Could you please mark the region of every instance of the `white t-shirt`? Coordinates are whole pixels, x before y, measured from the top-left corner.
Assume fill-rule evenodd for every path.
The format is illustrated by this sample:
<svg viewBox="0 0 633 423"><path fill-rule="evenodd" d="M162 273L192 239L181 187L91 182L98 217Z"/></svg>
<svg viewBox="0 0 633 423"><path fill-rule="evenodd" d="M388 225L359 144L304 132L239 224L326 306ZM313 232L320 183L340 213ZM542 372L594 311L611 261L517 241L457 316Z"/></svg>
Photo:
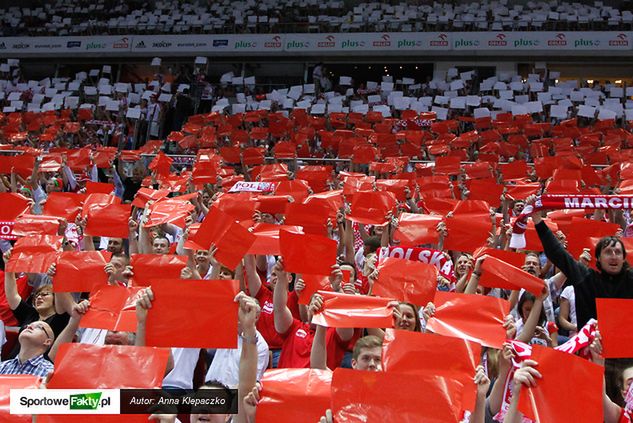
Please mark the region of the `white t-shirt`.
<svg viewBox="0 0 633 423"><path fill-rule="evenodd" d="M174 360L174 367L167 376L166 375L163 381L163 386L174 387L184 389L193 389L193 379L194 373L198 360L200 352L200 348L171 348L171 352Z"/></svg>
<svg viewBox="0 0 633 423"><path fill-rule="evenodd" d="M569 303L570 309L569 320L572 324L577 325L577 320L575 302L575 292L573 286L568 286L563 289L560 298L566 299Z"/></svg>
<svg viewBox="0 0 633 423"><path fill-rule="evenodd" d="M105 345L105 339L108 331L107 330L91 328L86 328L84 329L80 329L80 343L101 346Z"/></svg>
<svg viewBox="0 0 633 423"><path fill-rule="evenodd" d="M230 388L237 388L239 381L239 365L242 346L242 339L238 337L238 349L218 349L205 377L205 381L218 381L224 384ZM257 339L258 362L257 369L258 381L262 378L264 373L268 366L269 358L269 348L267 343L259 332L260 331L256 331Z"/></svg>

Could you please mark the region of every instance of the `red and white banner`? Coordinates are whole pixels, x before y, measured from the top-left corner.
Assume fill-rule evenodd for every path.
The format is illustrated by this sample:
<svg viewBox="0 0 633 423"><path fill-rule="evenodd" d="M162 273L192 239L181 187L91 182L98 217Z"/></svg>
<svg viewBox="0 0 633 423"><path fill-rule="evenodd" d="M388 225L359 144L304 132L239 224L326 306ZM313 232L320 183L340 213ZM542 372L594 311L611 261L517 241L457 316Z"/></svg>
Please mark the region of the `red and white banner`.
<svg viewBox="0 0 633 423"><path fill-rule="evenodd" d="M240 181L235 184L229 191L229 193L240 192L272 192L275 188L275 184L270 182L250 182Z"/></svg>
<svg viewBox="0 0 633 423"><path fill-rule="evenodd" d="M535 205L535 210L546 209L629 209L633 208L633 195L589 195L562 194L558 195L543 195L537 198Z"/></svg>
<svg viewBox="0 0 633 423"><path fill-rule="evenodd" d="M388 257L419 261L428 264L434 265L442 276L451 281L454 281L454 272L452 259L439 250L426 248L412 247L400 247L393 246L389 247L382 247L379 252L379 264L384 259Z"/></svg>
<svg viewBox="0 0 633 423"><path fill-rule="evenodd" d="M0 239L11 240L16 240L18 236L12 235L13 229L15 222L4 221L0 221Z"/></svg>

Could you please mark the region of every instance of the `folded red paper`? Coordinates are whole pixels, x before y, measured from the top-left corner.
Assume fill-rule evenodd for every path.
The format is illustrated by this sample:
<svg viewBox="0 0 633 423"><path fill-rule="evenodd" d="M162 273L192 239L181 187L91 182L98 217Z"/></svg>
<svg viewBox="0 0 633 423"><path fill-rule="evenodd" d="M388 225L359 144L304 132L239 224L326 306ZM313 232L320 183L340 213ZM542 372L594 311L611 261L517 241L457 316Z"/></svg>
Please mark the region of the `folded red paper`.
<svg viewBox="0 0 633 423"><path fill-rule="evenodd" d="M146 325L146 344L151 346L164 347L205 348L237 348L237 339L238 331L237 322L238 304L233 300L239 289L239 282L235 280L200 280L164 279L152 281L152 290L154 294L154 300L148 313ZM196 304L205 305L202 307L191 307Z"/></svg>
<svg viewBox="0 0 633 423"><path fill-rule="evenodd" d="M372 423L395 422L458 423L462 416L461 391L464 387L460 382L432 374L418 375L414 377L406 373L357 371L349 369L338 368L334 371L332 379L332 411L336 422L363 422Z"/></svg>
<svg viewBox="0 0 633 423"><path fill-rule="evenodd" d="M311 323L327 327L344 328L384 328L393 326L393 308L387 305L392 299L388 298L361 296L324 291L317 292L323 296L324 302L322 310L314 315Z"/></svg>
<svg viewBox="0 0 633 423"><path fill-rule="evenodd" d="M331 268L336 262L337 243L333 240L319 235L301 234L293 233L282 229L279 234L280 247L280 251L284 261L285 271L293 273L301 273L323 275L329 275L332 269Z"/></svg>
<svg viewBox="0 0 633 423"><path fill-rule="evenodd" d="M147 347L111 345L100 346L77 343L66 343L61 345L55 360L55 371L46 388L53 389L117 389L134 388L143 389L160 388L166 368L169 350Z"/></svg>
<svg viewBox="0 0 633 423"><path fill-rule="evenodd" d="M257 223L253 228L253 235L255 235L255 241L248 250L248 254L275 255L280 255L279 234L280 230L286 230L290 232L298 234L303 233L301 226L295 226L279 225L263 223Z"/></svg>
<svg viewBox="0 0 633 423"><path fill-rule="evenodd" d="M386 191L378 191L374 192L358 192L352 195L351 213L346 216L348 220L363 224L368 224L381 225L387 222L387 214L392 211L396 205L396 199L393 193Z"/></svg>
<svg viewBox="0 0 633 423"><path fill-rule="evenodd" d="M30 204L28 199L21 194L11 193L0 193L0 203L2 206L0 209L0 221L14 221L19 216L30 210Z"/></svg>
<svg viewBox="0 0 633 423"><path fill-rule="evenodd" d="M21 238L17 241L12 250L11 257L6 266L6 271L11 272L46 273L52 264L56 262L59 253L61 248L63 237L59 236L43 235L33 235Z"/></svg>
<svg viewBox="0 0 633 423"><path fill-rule="evenodd" d="M262 386L261 399L258 404L256 418L258 423L300 422L298 421L316 422L325 414L326 410L330 408L332 372L328 370L306 369L277 369L266 371L261 381Z"/></svg>
<svg viewBox="0 0 633 423"><path fill-rule="evenodd" d="M442 221L442 216L434 215L428 215L409 213L402 213L399 219L397 228L394 234L394 239L406 245L435 244L439 241L439 234L436 229L437 225Z"/></svg>
<svg viewBox="0 0 633 423"><path fill-rule="evenodd" d="M509 313L510 303L506 300L485 296L452 293L437 291L434 302L436 309L434 316L427 322L427 330L441 335L452 336L479 343L483 346L500 349L505 341L506 337L506 332L503 326L505 316Z"/></svg>
<svg viewBox="0 0 633 423"><path fill-rule="evenodd" d="M604 421L602 398L604 368L580 357L537 345L533 345L531 359L539 363L536 367L543 377L536 380L536 386L531 388L521 387L521 394L519 400L519 409L525 416L539 423L552 422L566 422L591 423ZM560 384L561 380L565 379L566 383Z"/></svg>
<svg viewBox="0 0 633 423"><path fill-rule="evenodd" d="M135 309L138 293L142 288L140 287L124 287L116 285L106 285L91 293L90 298L91 305L79 324L82 327L124 332L136 332L137 323L136 318Z"/></svg>
<svg viewBox="0 0 633 423"><path fill-rule="evenodd" d="M107 284L108 277L104 270L104 266L111 260L112 253L105 251L70 251L60 253L56 268L56 272L53 278L53 292L91 292L104 286Z"/></svg>
<svg viewBox="0 0 633 423"><path fill-rule="evenodd" d="M31 423L33 419L32 415L20 415L10 414L10 393L11 389L38 389L40 385L41 381L40 377L31 375L0 375L0 421L7 423Z"/></svg>
<svg viewBox="0 0 633 423"><path fill-rule="evenodd" d="M129 234L128 222L131 212L132 205L128 204L110 204L100 208L94 208L89 211L85 233L92 236L100 236L120 238L128 238Z"/></svg>
<svg viewBox="0 0 633 423"><path fill-rule="evenodd" d="M374 284L372 292L378 296L388 298L393 298L400 301L410 302L419 306L425 306L428 302L433 301L434 296L437 289L437 283L438 269L433 265L412 260L395 258L388 257L380 261L378 268L379 274L378 279Z"/></svg>
<svg viewBox="0 0 633 423"><path fill-rule="evenodd" d="M43 214L45 215L54 216L65 219L69 222L74 222L81 209L83 204L87 197L87 196L83 194L59 192L53 192L49 194L43 209Z"/></svg>
<svg viewBox="0 0 633 423"><path fill-rule="evenodd" d="M602 337L603 355L606 358L633 358L633 335L632 331L627 329L632 327L633 321L633 300L629 299L617 299L597 298L596 302L598 322L598 327Z"/></svg>
<svg viewBox="0 0 633 423"><path fill-rule="evenodd" d="M113 193L114 189L115 188L113 184L88 181L86 183L86 194L91 194L98 193L109 194Z"/></svg>
<svg viewBox="0 0 633 423"><path fill-rule="evenodd" d="M413 375L420 374L425 375L432 374L460 381L464 385L463 409L472 411L475 405L476 395L476 386L472 381L481 357L481 346L476 343L453 337L390 329L386 329L383 345L383 359L382 363L384 371L406 373Z"/></svg>
<svg viewBox="0 0 633 423"><path fill-rule="evenodd" d="M541 296L545 287L545 281L522 270L495 257L487 256L482 265L482 275L479 280L479 284L484 287L516 290L525 289L536 296Z"/></svg>
<svg viewBox="0 0 633 423"><path fill-rule="evenodd" d="M181 256L169 254L132 254L130 262L134 275L132 279L133 286L150 286L155 279L172 279L179 278L182 270L187 264L188 258L185 256Z"/></svg>
<svg viewBox="0 0 633 423"><path fill-rule="evenodd" d="M34 215L28 214L24 214L16 219L12 234L19 237L21 236L40 235L58 235L58 231L60 226L59 218L52 216Z"/></svg>

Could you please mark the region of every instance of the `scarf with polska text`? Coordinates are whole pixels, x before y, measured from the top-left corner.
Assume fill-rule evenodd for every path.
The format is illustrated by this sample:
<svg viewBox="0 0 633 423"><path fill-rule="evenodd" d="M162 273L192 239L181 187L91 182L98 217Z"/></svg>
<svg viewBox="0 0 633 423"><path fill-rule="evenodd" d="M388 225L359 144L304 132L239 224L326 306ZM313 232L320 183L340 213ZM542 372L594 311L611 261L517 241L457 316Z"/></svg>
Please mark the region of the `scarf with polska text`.
<svg viewBox="0 0 633 423"><path fill-rule="evenodd" d="M509 342L513 350L514 354L512 361L513 365L505 381L502 408L492 419L501 423L504 419L511 402L512 396L512 383L515 370L519 368L522 362L530 358L532 350L532 346L519 341L511 340ZM574 336L564 343L553 349L566 353L573 354L578 353L582 358L590 359L590 353L587 348L594 340L598 322L594 319L590 319L584 327ZM532 420L523 417L522 423L533 423ZM629 389L629 392L633 398L633 389Z"/></svg>
<svg viewBox="0 0 633 423"><path fill-rule="evenodd" d="M557 194L555 195L543 195L537 198L534 205L526 205L522 212L512 223L512 237L510 243L510 248L525 248L526 244L525 238L525 234L528 218L533 212L546 209L633 209L633 195L591 195L569 194Z"/></svg>

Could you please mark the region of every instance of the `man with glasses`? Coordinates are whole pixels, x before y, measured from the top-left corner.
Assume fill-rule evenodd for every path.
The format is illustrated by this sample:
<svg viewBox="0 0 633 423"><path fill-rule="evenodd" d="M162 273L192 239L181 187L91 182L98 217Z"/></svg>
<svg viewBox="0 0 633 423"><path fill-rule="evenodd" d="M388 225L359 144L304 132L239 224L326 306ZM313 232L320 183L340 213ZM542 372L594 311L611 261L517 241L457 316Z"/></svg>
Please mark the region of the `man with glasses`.
<svg viewBox="0 0 633 423"><path fill-rule="evenodd" d="M20 345L20 351L17 357L0 363L0 374L27 374L44 377L49 373L53 371L53 364L43 356L50 348L54 341L54 336L51 328L45 321L36 321L29 324L20 334L18 338Z"/></svg>

